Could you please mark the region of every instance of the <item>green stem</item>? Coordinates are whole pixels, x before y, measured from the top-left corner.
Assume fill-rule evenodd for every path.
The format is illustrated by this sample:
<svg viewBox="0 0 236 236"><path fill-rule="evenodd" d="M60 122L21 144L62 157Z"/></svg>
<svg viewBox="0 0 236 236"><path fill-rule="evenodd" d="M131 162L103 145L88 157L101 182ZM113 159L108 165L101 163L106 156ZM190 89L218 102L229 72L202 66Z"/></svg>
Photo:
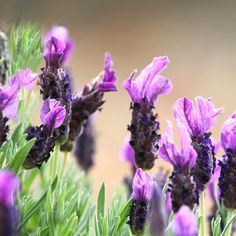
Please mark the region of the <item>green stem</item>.
<svg viewBox="0 0 236 236"><path fill-rule="evenodd" d="M227 236L231 236L232 227L233 221L231 218L232 218L233 214L233 210L229 209L227 212L227 218L226 225L229 221L230 222L224 235Z"/></svg>
<svg viewBox="0 0 236 236"><path fill-rule="evenodd" d="M204 196L204 192L203 190L200 194L200 215L201 219L200 224L200 232L199 230L200 236L204 236L206 235L205 232L206 228L204 227L206 227L205 222L205 209Z"/></svg>
<svg viewBox="0 0 236 236"><path fill-rule="evenodd" d="M67 158L68 154L68 152L64 152L63 163L62 164L61 177L62 178L65 168Z"/></svg>
<svg viewBox="0 0 236 236"><path fill-rule="evenodd" d="M54 155L53 162L53 178L54 180L57 174L58 168L58 160L59 156L58 158L59 154L59 144L57 143L56 142Z"/></svg>

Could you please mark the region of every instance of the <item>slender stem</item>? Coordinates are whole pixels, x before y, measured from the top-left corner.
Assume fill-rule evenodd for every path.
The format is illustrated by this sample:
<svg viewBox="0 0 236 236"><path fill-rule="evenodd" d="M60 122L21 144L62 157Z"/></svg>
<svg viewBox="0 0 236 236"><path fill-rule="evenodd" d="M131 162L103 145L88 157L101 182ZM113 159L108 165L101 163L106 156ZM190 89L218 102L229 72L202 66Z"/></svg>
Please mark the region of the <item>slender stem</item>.
<svg viewBox="0 0 236 236"><path fill-rule="evenodd" d="M225 233L225 236L231 236L232 227L233 221L231 221L230 224L227 229ZM233 210L229 209L228 208L227 215L227 219L226 224L230 221L233 215Z"/></svg>
<svg viewBox="0 0 236 236"><path fill-rule="evenodd" d="M200 194L200 217L202 218L200 222L200 236L206 236L205 229L206 231L205 216L205 209L204 196L204 192L203 190Z"/></svg>
<svg viewBox="0 0 236 236"><path fill-rule="evenodd" d="M58 158L59 154L59 144L57 143L56 142L54 155L53 162L53 180L54 180L57 174L58 166L58 160L59 156Z"/></svg>
<svg viewBox="0 0 236 236"><path fill-rule="evenodd" d="M68 152L64 152L63 163L62 164L61 177L62 178L65 168L66 162L68 156Z"/></svg>
<svg viewBox="0 0 236 236"><path fill-rule="evenodd" d="M27 111L28 110L31 98L31 91L29 91L27 95L26 106Z"/></svg>

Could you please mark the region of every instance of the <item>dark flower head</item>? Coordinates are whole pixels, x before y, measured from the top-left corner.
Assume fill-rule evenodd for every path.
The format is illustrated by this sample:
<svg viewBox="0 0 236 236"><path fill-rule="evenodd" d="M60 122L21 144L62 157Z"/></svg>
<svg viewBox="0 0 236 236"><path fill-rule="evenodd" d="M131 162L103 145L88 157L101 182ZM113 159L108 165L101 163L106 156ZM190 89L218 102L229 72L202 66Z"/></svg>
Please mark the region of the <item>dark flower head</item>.
<svg viewBox="0 0 236 236"><path fill-rule="evenodd" d="M164 77L160 75L162 71L166 68L169 62L169 60L167 56L164 56L160 57L155 57L152 62L153 63L149 64L145 69L144 68L134 82L132 79L137 71L135 70L125 82L124 80L123 86L129 93L131 98L134 103L141 103L143 99L144 100L146 100L150 103L153 104L157 99L159 95L164 94L168 94L172 89L172 85L170 81Z"/></svg>
<svg viewBox="0 0 236 236"><path fill-rule="evenodd" d="M69 32L67 28L63 26L54 26L44 35L43 42L46 47L48 41L53 37L63 42L64 42L65 46L61 60L61 62L63 65L68 63L69 60L71 56L73 50L74 44L72 40L69 36Z"/></svg>
<svg viewBox="0 0 236 236"><path fill-rule="evenodd" d="M64 54L64 51L66 47L65 42L62 41L52 36L47 42L45 45L44 52L44 57L47 66L51 66L57 68L59 68L60 67L62 58Z"/></svg>
<svg viewBox="0 0 236 236"><path fill-rule="evenodd" d="M186 127L186 128L191 136L200 138L213 127L216 121L218 115L222 114L225 110L222 108L215 108L213 104L210 99L205 99L199 96L195 98L196 106L196 108L193 107L193 101L190 100L186 98L182 98L176 101L173 107L174 113L175 118L177 123L179 123Z"/></svg>
<svg viewBox="0 0 236 236"><path fill-rule="evenodd" d="M174 233L175 236L195 236L199 233L198 232L197 220L194 214L188 206L182 206L177 213L174 214L173 221L173 226L172 226Z"/></svg>

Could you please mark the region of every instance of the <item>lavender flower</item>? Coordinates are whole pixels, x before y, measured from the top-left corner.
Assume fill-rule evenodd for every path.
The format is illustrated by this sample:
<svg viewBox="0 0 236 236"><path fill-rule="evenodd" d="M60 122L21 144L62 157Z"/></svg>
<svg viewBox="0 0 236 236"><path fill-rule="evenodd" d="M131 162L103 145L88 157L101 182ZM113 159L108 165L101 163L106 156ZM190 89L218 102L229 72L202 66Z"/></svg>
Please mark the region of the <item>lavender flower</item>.
<svg viewBox="0 0 236 236"><path fill-rule="evenodd" d="M190 208L187 206L182 206L177 213L174 214L173 221L173 226L174 235L177 236L196 236L198 233L197 220Z"/></svg>
<svg viewBox="0 0 236 236"><path fill-rule="evenodd" d="M153 191L151 203L150 212L150 231L151 235L156 236L165 236L166 220L162 205L161 193L161 189L159 185L155 183L154 183L153 187Z"/></svg>
<svg viewBox="0 0 236 236"><path fill-rule="evenodd" d="M194 203L196 203L196 193L195 188L196 188L195 184L192 179L191 174L191 168L195 165L196 159L196 154L195 150L191 147L191 141L187 133L187 131L183 126L179 126L179 131L181 143L181 151L179 151L173 141L173 129L172 124L169 120L168 127L164 135L161 140L160 145L159 154L160 158L172 164L174 168L173 172L170 178L171 181L170 186L172 204L172 208L174 212L178 211L182 205L188 205L191 209L194 207Z"/></svg>
<svg viewBox="0 0 236 236"><path fill-rule="evenodd" d="M221 131L221 140L222 146L225 152L223 159L219 164L221 168L220 176L219 181L219 186L221 194L221 198L223 199L223 203L226 208L231 209L236 209L236 180L235 182L236 176L236 125L236 121L235 112L231 117L226 120L223 125Z"/></svg>
<svg viewBox="0 0 236 236"><path fill-rule="evenodd" d="M81 135L76 138L78 139L74 142L76 143L74 152L76 159L78 162L81 168L86 172L87 172L92 168L94 164L95 144L95 132L94 130L92 117L89 117L87 120L86 124L85 124Z"/></svg>
<svg viewBox="0 0 236 236"><path fill-rule="evenodd" d="M17 226L19 219L19 214L17 209L15 208L14 203L16 194L20 187L20 183L18 178L15 176L9 171L0 171L0 223L1 221L0 228L0 235L8 236L13 235L17 235Z"/></svg>
<svg viewBox="0 0 236 236"><path fill-rule="evenodd" d="M159 74L166 68L169 61L167 57L157 57L159 58L154 58L152 63L145 68L136 79L134 82L132 79L136 71L133 72L128 80L124 81L123 86L128 92L132 100L131 106L132 112L132 119L131 123L128 127L128 129L131 133L131 144L134 150L135 154L135 161L137 166L143 169L150 169L153 167L155 159L157 158L156 154L159 147L158 142L160 139L160 134L158 134L159 128L159 122L157 119L157 115L154 114L154 104L160 94L167 94L171 91L172 87L171 82L164 77Z"/></svg>
<svg viewBox="0 0 236 236"><path fill-rule="evenodd" d="M92 84L87 84L84 88L82 92L78 93L73 99L72 106L72 115L70 123L70 129L69 136L67 141L61 148L62 151L69 151L72 149L74 141L80 133L84 124L89 116L98 110L100 110L105 101L103 100L104 92L116 91L115 86L116 79L114 71L111 70L112 62L111 54L107 53L105 55L105 62L104 71L95 79L90 83Z"/></svg>
<svg viewBox="0 0 236 236"><path fill-rule="evenodd" d="M66 116L63 123L57 130L58 139L62 143L66 141L69 131L69 125L71 118L72 94L71 82L69 76L62 67L61 60L64 54L65 46L65 42L58 39L53 36L47 43L45 49L44 56L46 63L46 67L42 69L42 72L39 77L40 78L39 83L41 87L40 91L43 96L44 101L49 98L51 99L55 99L61 103L65 107L66 111Z"/></svg>
<svg viewBox="0 0 236 236"><path fill-rule="evenodd" d="M61 106L59 102L53 99L47 99L42 106L41 113L40 117L43 123L40 127L32 127L28 128L26 140L29 140L33 138L37 138L25 161L23 165L24 169L31 169L36 167L40 168L42 166L43 162L47 162L50 157L50 153L52 152L58 137L55 131L63 122L65 118L66 114L65 108Z"/></svg>
<svg viewBox="0 0 236 236"><path fill-rule="evenodd" d="M7 75L8 66L9 62L8 45L8 41L6 36L5 33L4 33L0 31L0 84L4 85L6 81Z"/></svg>
<svg viewBox="0 0 236 236"><path fill-rule="evenodd" d="M15 119L16 117L17 112L18 108L18 91L17 87L14 86L10 87L0 87L0 146L5 142L7 138L7 134L9 131L9 127L7 124L7 123L10 117L11 118Z"/></svg>
<svg viewBox="0 0 236 236"><path fill-rule="evenodd" d="M143 172L141 168L138 168L134 177L133 182L132 189L133 187L133 202L130 210L128 223L130 226L131 230L133 234L137 235L141 234L144 230L146 220L149 207L149 204L152 197L153 185L153 181L151 176L144 172Z"/></svg>
<svg viewBox="0 0 236 236"><path fill-rule="evenodd" d="M48 42L52 37L53 37L63 42L65 46L63 48L63 54L61 58L61 64L67 64L71 56L73 49L73 42L70 38L69 36L69 32L66 27L62 26L54 26L44 35L43 42L46 47Z"/></svg>
<svg viewBox="0 0 236 236"><path fill-rule="evenodd" d="M209 181L211 177L214 172L215 162L215 158L213 146L210 138L211 134L209 131L215 123L218 115L220 115L225 110L222 108L214 108L214 106L210 99L205 99L201 97L195 97L196 109L194 109L192 101L186 98L182 98L176 101L174 105L174 113L176 121L186 127L192 140L192 144L198 155L197 159L196 164L192 171L192 174L197 185L198 191L203 191L206 185Z"/></svg>
<svg viewBox="0 0 236 236"><path fill-rule="evenodd" d="M28 68L24 70L19 70L16 75L9 78L9 83L11 86L15 86L19 88L25 88L23 89L31 90L35 84L35 83L38 78L37 74L32 74L31 70Z"/></svg>

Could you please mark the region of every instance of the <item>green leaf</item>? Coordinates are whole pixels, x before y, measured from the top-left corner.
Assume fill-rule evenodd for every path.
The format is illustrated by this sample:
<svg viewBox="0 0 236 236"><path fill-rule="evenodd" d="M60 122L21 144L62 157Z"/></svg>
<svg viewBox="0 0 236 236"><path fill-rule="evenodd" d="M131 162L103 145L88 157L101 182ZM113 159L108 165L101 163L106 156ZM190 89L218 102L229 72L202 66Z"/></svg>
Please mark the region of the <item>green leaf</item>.
<svg viewBox="0 0 236 236"><path fill-rule="evenodd" d="M98 195L97 206L97 216L100 217L104 217L105 201L105 187L104 182L101 187Z"/></svg>
<svg viewBox="0 0 236 236"><path fill-rule="evenodd" d="M124 224L125 222L126 224L127 220L130 210L131 206L133 202L133 199L130 199L124 206L121 210L119 214L120 217L120 221L118 225L117 232L119 231Z"/></svg>
<svg viewBox="0 0 236 236"><path fill-rule="evenodd" d="M32 204L30 208L27 209L27 211L23 217L19 226L18 225L18 229L21 229L34 214L35 213L41 208L46 199L47 193L49 191L45 191L45 192L38 201ZM57 175L51 185L51 189L52 193L54 191L57 184L58 179Z"/></svg>
<svg viewBox="0 0 236 236"><path fill-rule="evenodd" d="M23 124L24 123L20 122L15 129L11 136L11 139L14 144L18 142L22 135L24 131L23 130Z"/></svg>
<svg viewBox="0 0 236 236"><path fill-rule="evenodd" d="M16 175L23 164L33 145L36 139L32 139L27 142L26 142L24 146L23 146L18 150L10 163L9 162L8 168L12 170Z"/></svg>

